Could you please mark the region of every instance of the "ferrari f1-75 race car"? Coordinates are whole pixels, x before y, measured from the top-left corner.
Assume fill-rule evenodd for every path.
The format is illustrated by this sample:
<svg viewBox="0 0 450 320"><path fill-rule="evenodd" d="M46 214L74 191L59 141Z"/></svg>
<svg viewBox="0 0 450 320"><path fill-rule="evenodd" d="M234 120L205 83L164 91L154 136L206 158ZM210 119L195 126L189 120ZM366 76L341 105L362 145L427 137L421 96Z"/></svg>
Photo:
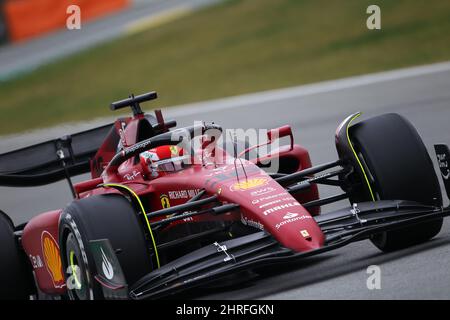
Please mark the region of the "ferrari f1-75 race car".
<svg viewBox="0 0 450 320"><path fill-rule="evenodd" d="M176 121L165 121L159 109L152 115L143 113L139 104L156 98L155 91L112 103L111 110L132 107L133 116L120 118L112 124L6 153L0 155L0 185L18 187L43 185L67 179L74 198L66 207L41 214L18 226L4 212L0 213L0 299L39 298L102 299L142 299L166 297L190 288L233 280L233 276L270 265L298 260L339 248L353 242L367 239L382 251L391 251L427 241L440 232L444 217L450 214L450 207L444 207L439 181L431 159L419 135L411 123L398 114L385 114L357 122L360 113L350 115L338 126L335 136L338 160L312 166L307 150L295 143L290 126L268 130L266 142L252 145L234 136L230 147L221 139L223 128L218 124L201 122L189 127L175 129ZM440 143L435 148L445 187L449 190L449 148ZM321 212L320 207L344 199L349 199L349 205L333 212ZM336 195L323 198L319 197L318 184L336 187ZM71 177L90 172L90 180L73 184ZM282 139L290 142L272 149ZM276 170L267 163L277 162ZM268 147L265 153L259 150Z"/></svg>

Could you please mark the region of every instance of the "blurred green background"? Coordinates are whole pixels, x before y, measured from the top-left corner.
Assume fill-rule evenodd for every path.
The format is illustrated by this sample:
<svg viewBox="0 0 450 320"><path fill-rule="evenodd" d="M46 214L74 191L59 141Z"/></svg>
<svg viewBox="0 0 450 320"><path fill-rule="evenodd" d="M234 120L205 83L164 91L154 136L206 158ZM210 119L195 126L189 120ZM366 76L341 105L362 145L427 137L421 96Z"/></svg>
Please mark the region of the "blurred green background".
<svg viewBox="0 0 450 320"><path fill-rule="evenodd" d="M111 101L124 98L131 92L137 94L152 90L158 91L160 99L149 106L167 106L186 103L355 75L448 60L450 56L450 1L434 0L389 0L383 1L347 0L233 0L203 9L163 25L132 34L42 67L28 74L0 83L0 108L2 119L0 134L8 134L69 121L75 121L111 115L107 108ZM381 6L382 30L368 30L366 26L366 9L371 3Z"/></svg>

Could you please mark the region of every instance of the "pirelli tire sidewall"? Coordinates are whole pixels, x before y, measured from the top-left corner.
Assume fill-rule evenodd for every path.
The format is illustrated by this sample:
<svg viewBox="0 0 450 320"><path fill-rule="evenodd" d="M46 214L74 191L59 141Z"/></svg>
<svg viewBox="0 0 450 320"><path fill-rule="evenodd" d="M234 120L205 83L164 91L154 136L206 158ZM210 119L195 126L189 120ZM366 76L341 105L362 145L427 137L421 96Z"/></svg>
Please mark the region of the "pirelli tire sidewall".
<svg viewBox="0 0 450 320"><path fill-rule="evenodd" d="M89 241L93 240L108 239L114 250L118 251L117 257L129 286L146 274L152 271L151 259L142 225L133 207L124 196L116 194L106 194L73 201L63 212L60 219L60 245L64 271L68 271L69 263L67 259L66 241L71 232L75 237L81 256L77 260L83 264L80 268L85 274L85 278L89 291L88 300L104 299L101 287L94 277L99 273L96 269L94 259L90 251ZM65 272L66 280L71 274Z"/></svg>
<svg viewBox="0 0 450 320"><path fill-rule="evenodd" d="M76 250L77 256L77 265L82 273L81 276L83 278L82 285L88 288L82 288L88 291L88 300L94 300L103 298L100 286L95 283L94 275L96 274L96 270L93 257L88 249L89 242L86 230L82 221L79 217L77 213L72 211L67 207L63 212L60 219L60 247L63 269L66 281L68 284L70 282L69 277L73 275L73 273L68 271L70 267L70 264L66 257L71 253L68 251L66 242L70 234L74 235L78 249ZM74 295L70 295L70 288L68 288L68 297L75 300Z"/></svg>

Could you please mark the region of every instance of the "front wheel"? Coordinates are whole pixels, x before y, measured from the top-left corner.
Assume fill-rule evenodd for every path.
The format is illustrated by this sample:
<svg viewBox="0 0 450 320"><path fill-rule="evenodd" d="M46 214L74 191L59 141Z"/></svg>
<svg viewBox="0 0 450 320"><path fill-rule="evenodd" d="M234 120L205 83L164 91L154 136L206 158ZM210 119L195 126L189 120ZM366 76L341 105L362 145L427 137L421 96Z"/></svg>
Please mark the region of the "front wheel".
<svg viewBox="0 0 450 320"><path fill-rule="evenodd" d="M367 182L363 178L363 183L369 183L372 194L366 194L366 201L377 200L409 200L428 205L442 206L442 197L439 183L430 157L423 142L418 133L411 123L404 118L397 114L385 114L358 123L350 127L349 133L352 144L367 177ZM391 251L424 242L438 234L442 226L443 218L396 230L381 233L372 237L372 241L381 251Z"/></svg>

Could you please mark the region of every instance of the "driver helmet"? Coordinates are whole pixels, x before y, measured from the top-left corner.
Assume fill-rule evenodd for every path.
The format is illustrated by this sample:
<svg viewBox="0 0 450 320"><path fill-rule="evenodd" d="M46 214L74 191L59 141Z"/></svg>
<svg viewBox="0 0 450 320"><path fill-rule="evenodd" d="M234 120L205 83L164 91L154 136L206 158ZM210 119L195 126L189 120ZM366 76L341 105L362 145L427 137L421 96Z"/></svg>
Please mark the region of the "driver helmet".
<svg viewBox="0 0 450 320"><path fill-rule="evenodd" d="M183 153L183 149L177 146L169 145L166 145L153 148L140 154L140 162L144 172L143 172L149 179L159 177L168 173L169 172L174 172L182 169L183 159L182 160Z"/></svg>

